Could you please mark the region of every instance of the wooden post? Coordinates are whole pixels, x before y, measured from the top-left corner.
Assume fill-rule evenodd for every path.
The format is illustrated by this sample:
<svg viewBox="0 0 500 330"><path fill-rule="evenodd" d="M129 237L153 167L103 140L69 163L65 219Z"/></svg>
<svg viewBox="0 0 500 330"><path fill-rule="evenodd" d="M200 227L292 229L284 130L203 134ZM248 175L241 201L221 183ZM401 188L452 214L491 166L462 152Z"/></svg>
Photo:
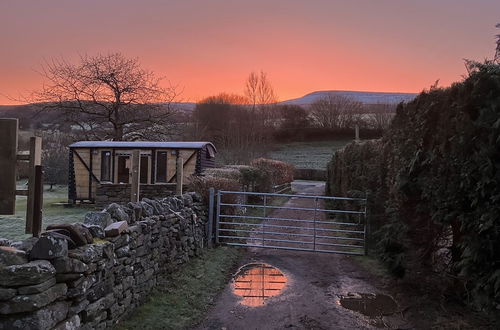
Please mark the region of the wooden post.
<svg viewBox="0 0 500 330"><path fill-rule="evenodd" d="M359 126L357 123L355 126L355 141L359 141Z"/></svg>
<svg viewBox="0 0 500 330"><path fill-rule="evenodd" d="M41 165L42 141L41 137L30 137L29 164L29 170L28 191L25 233L30 234L30 233L35 234L33 230L34 216L34 212L39 212L34 208L35 194L35 188L36 182L35 178L36 172L36 166Z"/></svg>
<svg viewBox="0 0 500 330"><path fill-rule="evenodd" d="M32 212L33 218L32 229L32 233L34 237L39 237L42 229L42 218L43 196L43 169L41 165L35 165L35 171L33 189L34 190L33 195L34 195L33 200L33 208Z"/></svg>
<svg viewBox="0 0 500 330"><path fill-rule="evenodd" d="M178 157L176 161L176 195L182 195L183 191L183 159L182 157Z"/></svg>
<svg viewBox="0 0 500 330"><path fill-rule="evenodd" d="M140 194L140 150L133 150L131 162L131 201L134 202L139 202Z"/></svg>
<svg viewBox="0 0 500 330"><path fill-rule="evenodd" d="M214 202L215 190L212 186L209 189L209 207L208 222L207 235L208 247L211 248L213 247L213 235L214 207Z"/></svg>
<svg viewBox="0 0 500 330"><path fill-rule="evenodd" d="M13 215L15 212L16 190L16 173L17 159L18 137L18 119L0 119L0 169L1 173L0 178L0 214L5 215Z"/></svg>

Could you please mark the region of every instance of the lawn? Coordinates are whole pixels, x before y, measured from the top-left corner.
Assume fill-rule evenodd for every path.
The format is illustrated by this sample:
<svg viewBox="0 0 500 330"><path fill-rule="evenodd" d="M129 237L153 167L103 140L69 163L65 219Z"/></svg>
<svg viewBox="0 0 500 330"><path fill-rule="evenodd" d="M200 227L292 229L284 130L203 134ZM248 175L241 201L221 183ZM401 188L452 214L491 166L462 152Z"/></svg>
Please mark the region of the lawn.
<svg viewBox="0 0 500 330"><path fill-rule="evenodd" d="M329 141L296 142L281 144L277 144L275 149L268 153L268 158L286 162L291 164L297 168L312 169L326 169L327 164L331 159L334 152L351 142L353 140L331 140Z"/></svg>
<svg viewBox="0 0 500 330"><path fill-rule="evenodd" d="M54 205L54 203L63 202L67 202L67 186L54 186L53 191L49 191L49 186L44 186L43 209L43 220L42 227L44 228L50 224L83 222L84 214L93 209L93 206L86 206L64 207L60 205ZM0 238L5 238L13 240L19 240L30 237L32 235L24 234L25 224L27 197L23 196L16 196L16 211L15 215L0 215ZM19 182L18 189L26 189L23 182Z"/></svg>

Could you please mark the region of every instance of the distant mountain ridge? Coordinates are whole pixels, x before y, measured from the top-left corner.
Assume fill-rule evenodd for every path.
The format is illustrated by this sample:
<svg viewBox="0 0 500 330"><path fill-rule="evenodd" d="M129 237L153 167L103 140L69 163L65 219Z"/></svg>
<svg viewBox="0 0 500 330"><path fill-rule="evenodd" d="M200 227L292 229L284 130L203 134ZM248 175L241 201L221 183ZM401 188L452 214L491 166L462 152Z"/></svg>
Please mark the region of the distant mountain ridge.
<svg viewBox="0 0 500 330"><path fill-rule="evenodd" d="M408 102L414 99L419 93L409 93L387 92L375 92L353 91L331 90L333 91L316 91L305 95L299 98L279 102L278 104L306 106L311 104L320 99L329 95L340 95L348 97L366 104L397 104L401 102Z"/></svg>
<svg viewBox="0 0 500 330"><path fill-rule="evenodd" d="M341 95L352 98L365 104L397 104L401 102L408 102L414 99L419 93L408 93L386 92L375 92L353 91L332 90L330 91L315 91L298 98L277 102L281 105L292 105L307 106L324 97L331 95ZM176 107L184 112L189 112L195 109L196 103L192 102L173 102L171 105ZM21 107L28 107L28 105L0 105L0 111L19 109Z"/></svg>

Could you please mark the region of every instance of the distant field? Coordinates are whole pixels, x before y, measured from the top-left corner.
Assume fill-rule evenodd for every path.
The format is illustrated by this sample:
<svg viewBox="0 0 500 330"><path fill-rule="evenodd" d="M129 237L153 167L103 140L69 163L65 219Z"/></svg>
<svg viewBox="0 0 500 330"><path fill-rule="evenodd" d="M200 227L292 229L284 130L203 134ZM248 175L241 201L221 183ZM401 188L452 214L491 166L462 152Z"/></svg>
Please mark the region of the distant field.
<svg viewBox="0 0 500 330"><path fill-rule="evenodd" d="M282 161L287 162L293 165L297 168L318 169L326 169L327 163L330 161L335 150L336 150L341 148L353 140L333 140L329 141L296 142L277 145L277 148L268 154L269 158Z"/></svg>
<svg viewBox="0 0 500 330"><path fill-rule="evenodd" d="M83 222L84 216L85 213L93 209L90 207L79 207L66 208L62 206L56 206L51 204L58 202L67 202L67 186L56 186L52 192L46 190L49 188L46 185L44 193L43 222L42 225L44 229L48 224L66 223ZM23 196L17 196L16 201L16 215L0 215L0 238L5 238L15 240L19 240L32 236L24 234L25 224L26 204L27 198Z"/></svg>

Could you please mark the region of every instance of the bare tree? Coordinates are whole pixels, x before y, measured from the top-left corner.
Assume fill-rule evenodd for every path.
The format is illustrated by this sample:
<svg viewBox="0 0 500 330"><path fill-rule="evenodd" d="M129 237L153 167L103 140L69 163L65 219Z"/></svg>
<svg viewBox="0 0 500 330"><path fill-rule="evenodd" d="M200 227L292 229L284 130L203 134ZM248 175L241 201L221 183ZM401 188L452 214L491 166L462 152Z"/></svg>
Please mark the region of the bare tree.
<svg viewBox="0 0 500 330"><path fill-rule="evenodd" d="M235 164L246 163L257 156L261 156L269 145L270 135L268 131L262 129L260 118L254 114L257 112L248 104L248 100L244 97L232 94L221 93L215 96L208 97L198 103L194 111L192 120L193 134L199 139L207 139L217 144L220 148L219 158L222 162Z"/></svg>
<svg viewBox="0 0 500 330"><path fill-rule="evenodd" d="M69 151L67 147L70 143L75 142L63 132L57 131L38 131L38 135L42 135L43 143L42 162L44 165L44 178L50 186L50 191L52 191L55 184L67 184L68 176L68 155Z"/></svg>
<svg viewBox="0 0 500 330"><path fill-rule="evenodd" d="M365 107L366 116L369 121L371 126L376 129L382 130L388 128L396 112L396 105L392 104L370 104Z"/></svg>
<svg viewBox="0 0 500 330"><path fill-rule="evenodd" d="M311 104L311 114L317 125L323 128L333 129L342 128L347 128L352 127L355 122L357 121L362 109L362 103L346 96L335 94L328 94L328 95L318 100Z"/></svg>
<svg viewBox="0 0 500 330"><path fill-rule="evenodd" d="M261 73L251 72L246 81L245 86L245 95L248 99L250 104L255 108L259 105L265 105L272 104L277 102L277 97L275 92L268 78L267 79L267 74L262 71L259 72Z"/></svg>
<svg viewBox="0 0 500 330"><path fill-rule="evenodd" d="M79 64L73 64L66 61L53 59L44 66L41 73L45 80L43 88L33 93L30 101L42 105L43 110L51 110L58 111L63 122L70 125L85 137L91 139L105 139L122 140L141 139L156 129L165 131L165 126L170 124L173 111L171 103L176 96L175 88L170 86L166 88L161 86L161 78L157 78L152 72L141 68L138 59L128 59L118 52L106 55L81 56Z"/></svg>
<svg viewBox="0 0 500 330"><path fill-rule="evenodd" d="M496 47L495 51L494 62L500 64L500 34L497 34L496 37ZM500 23L496 25L496 28L500 28Z"/></svg>

